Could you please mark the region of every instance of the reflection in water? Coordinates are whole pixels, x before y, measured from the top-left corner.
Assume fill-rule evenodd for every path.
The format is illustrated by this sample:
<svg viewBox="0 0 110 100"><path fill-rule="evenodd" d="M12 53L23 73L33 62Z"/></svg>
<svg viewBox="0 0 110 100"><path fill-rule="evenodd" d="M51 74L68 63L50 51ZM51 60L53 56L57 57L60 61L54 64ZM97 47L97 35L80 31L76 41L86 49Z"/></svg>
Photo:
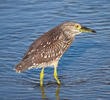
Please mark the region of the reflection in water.
<svg viewBox="0 0 110 100"><path fill-rule="evenodd" d="M41 90L42 98L46 98L45 91L43 86L41 86Z"/></svg>
<svg viewBox="0 0 110 100"><path fill-rule="evenodd" d="M58 85L56 91L56 100L60 100L59 97L60 85ZM42 85L41 90L42 98L47 98L45 94L45 91L43 86Z"/></svg>
<svg viewBox="0 0 110 100"><path fill-rule="evenodd" d="M58 85L56 91L56 99L59 100L59 97L60 85Z"/></svg>

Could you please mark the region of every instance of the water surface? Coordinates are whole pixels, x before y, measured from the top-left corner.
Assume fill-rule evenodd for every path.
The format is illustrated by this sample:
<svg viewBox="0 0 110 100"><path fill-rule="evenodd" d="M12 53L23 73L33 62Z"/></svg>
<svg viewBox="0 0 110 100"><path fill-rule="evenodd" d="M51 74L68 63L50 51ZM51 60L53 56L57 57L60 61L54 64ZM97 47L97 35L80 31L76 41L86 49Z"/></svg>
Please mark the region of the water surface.
<svg viewBox="0 0 110 100"><path fill-rule="evenodd" d="M108 0L0 0L0 100L110 100L110 1ZM60 80L62 84L61 86L57 86L57 84L53 76L53 68L46 68L45 70L44 87L41 88L39 85L39 76L41 69L32 69L21 74L17 74L13 69L16 64L20 61L23 56L25 52L33 41L40 36L45 32L65 21L73 21L78 22L84 25L94 29L97 31L97 34L93 34L85 33L81 35L76 36L76 38L74 42L68 51L64 54L59 63L58 71L58 75Z"/></svg>

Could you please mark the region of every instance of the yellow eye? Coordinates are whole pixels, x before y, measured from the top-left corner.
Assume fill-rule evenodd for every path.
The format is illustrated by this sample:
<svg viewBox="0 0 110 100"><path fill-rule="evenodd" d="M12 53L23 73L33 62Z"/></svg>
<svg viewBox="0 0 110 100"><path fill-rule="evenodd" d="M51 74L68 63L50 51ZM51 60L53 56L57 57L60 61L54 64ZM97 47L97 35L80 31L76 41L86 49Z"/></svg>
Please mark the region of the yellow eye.
<svg viewBox="0 0 110 100"><path fill-rule="evenodd" d="M79 24L75 24L75 28L78 29L82 28L81 27Z"/></svg>

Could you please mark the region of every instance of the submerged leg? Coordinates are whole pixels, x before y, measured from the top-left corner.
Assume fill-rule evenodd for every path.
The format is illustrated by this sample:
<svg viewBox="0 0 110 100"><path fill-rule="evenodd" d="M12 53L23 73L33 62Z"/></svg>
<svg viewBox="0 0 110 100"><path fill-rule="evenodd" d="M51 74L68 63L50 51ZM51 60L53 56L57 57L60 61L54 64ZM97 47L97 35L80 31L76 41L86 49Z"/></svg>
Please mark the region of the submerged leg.
<svg viewBox="0 0 110 100"><path fill-rule="evenodd" d="M44 72L44 67L43 67L40 74L40 86L43 86L43 82Z"/></svg>
<svg viewBox="0 0 110 100"><path fill-rule="evenodd" d="M61 84L57 76L57 69L58 61L54 66L54 76L56 80L59 85Z"/></svg>

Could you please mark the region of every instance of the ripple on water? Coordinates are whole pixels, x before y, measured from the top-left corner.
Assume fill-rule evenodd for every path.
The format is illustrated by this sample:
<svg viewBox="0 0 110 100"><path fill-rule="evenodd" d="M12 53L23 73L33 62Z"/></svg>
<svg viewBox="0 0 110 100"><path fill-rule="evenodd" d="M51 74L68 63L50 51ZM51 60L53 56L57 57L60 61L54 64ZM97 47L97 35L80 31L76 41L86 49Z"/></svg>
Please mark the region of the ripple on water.
<svg viewBox="0 0 110 100"><path fill-rule="evenodd" d="M110 63L110 38L109 40L110 34L110 15L109 17L110 11L110 0L91 0L93 1L85 0L80 1L76 0L46 0L21 0L17 1L11 0L12 1L6 0L0 0L0 100L6 100L10 98L12 100L27 100L31 99L44 100L41 98L45 98L47 100L73 100L73 98L76 100L109 100L110 96L110 67L109 69ZM44 83L44 87L40 88L40 81L39 77L41 69L32 69L21 74L17 74L13 69L16 64L20 61L23 55L33 41L45 32L49 30L59 24L65 21L69 21L70 20L77 22L79 22L83 25L94 29L98 32L95 34L89 34L89 33L76 36L76 39L70 48L63 56L59 63L58 72L58 77L62 84L61 86L58 86L54 78L53 73L53 68L46 68L45 71Z"/></svg>

